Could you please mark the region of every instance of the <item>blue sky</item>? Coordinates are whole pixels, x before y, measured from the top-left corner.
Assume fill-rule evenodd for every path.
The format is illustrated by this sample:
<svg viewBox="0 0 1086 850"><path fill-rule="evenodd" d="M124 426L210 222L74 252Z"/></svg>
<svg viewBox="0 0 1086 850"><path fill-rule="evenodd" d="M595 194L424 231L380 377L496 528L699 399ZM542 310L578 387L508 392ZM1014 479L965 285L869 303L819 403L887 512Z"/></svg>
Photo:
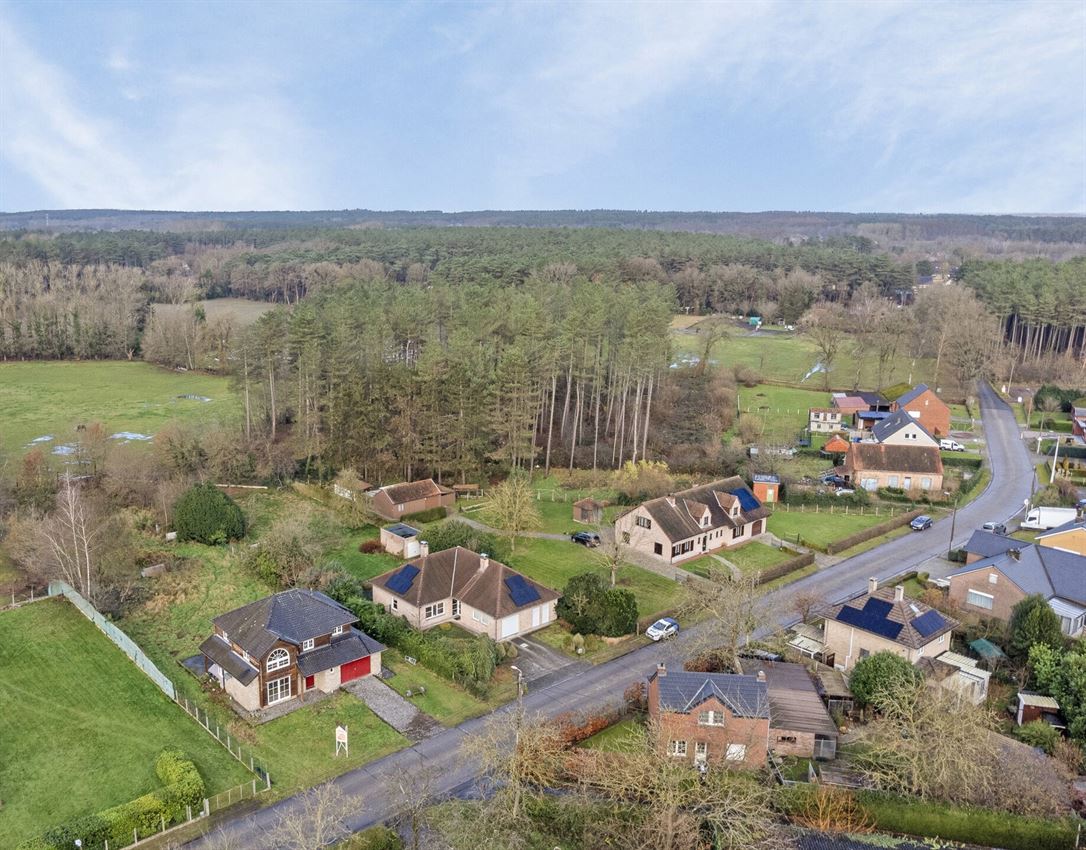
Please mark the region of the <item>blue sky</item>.
<svg viewBox="0 0 1086 850"><path fill-rule="evenodd" d="M373 209L594 208L730 210L792 209L924 212L1086 212L1086 4L1079 2L932 2L506 3L228 3L0 2L0 210L87 207L182 209Z"/></svg>

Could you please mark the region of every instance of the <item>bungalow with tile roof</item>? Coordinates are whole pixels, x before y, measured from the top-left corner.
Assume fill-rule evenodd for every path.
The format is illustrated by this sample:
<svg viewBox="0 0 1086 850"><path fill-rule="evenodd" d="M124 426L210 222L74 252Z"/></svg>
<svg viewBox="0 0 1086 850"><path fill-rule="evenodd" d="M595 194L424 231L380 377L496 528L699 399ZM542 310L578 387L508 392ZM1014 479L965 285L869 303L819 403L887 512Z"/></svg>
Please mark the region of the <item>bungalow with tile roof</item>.
<svg viewBox="0 0 1086 850"><path fill-rule="evenodd" d="M951 415L949 406L945 403L925 384L920 384L895 399L894 410L907 412L921 424L929 432L938 437L949 436Z"/></svg>
<svg viewBox="0 0 1086 850"><path fill-rule="evenodd" d="M769 741L770 705L765 676L669 671L662 662L650 677L648 685L648 716L658 725L660 746L672 757L691 763L714 763L747 767L762 767L766 762Z"/></svg>
<svg viewBox="0 0 1086 850"><path fill-rule="evenodd" d="M875 440L882 444L900 446L924 446L938 448L939 442L924 426L921 422L911 416L909 412L900 410L877 422L872 426L871 433Z"/></svg>
<svg viewBox="0 0 1086 850"><path fill-rule="evenodd" d="M949 599L963 610L984 617L1009 621L1013 607L1029 595L1040 594L1059 617L1063 633L1072 637L1081 636L1086 628L1086 556L1056 548L1018 541L1018 546L1000 554L968 564L949 575Z"/></svg>
<svg viewBox="0 0 1086 850"><path fill-rule="evenodd" d="M456 496L453 490L439 485L432 478L417 481L395 484L371 490L364 494L368 498L371 509L382 518L394 522L400 521L403 517L437 508L447 508L454 505Z"/></svg>
<svg viewBox="0 0 1086 850"><path fill-rule="evenodd" d="M855 486L871 491L886 487L903 489L907 492L926 491L940 492L943 486L943 462L937 446L911 445L900 445L881 443L851 443L843 464L845 477Z"/></svg>
<svg viewBox="0 0 1086 850"><path fill-rule="evenodd" d="M868 592L830 609L825 620L825 653L834 655L834 666L841 671L850 671L860 659L880 651L891 651L915 665L921 657L938 655L949 649L951 631L959 625L957 621L922 603L905 598L903 586L879 588L877 579L870 578Z"/></svg>
<svg viewBox="0 0 1086 850"><path fill-rule="evenodd" d="M487 635L495 640L509 640L547 626L557 620L556 603L561 594L532 580L484 554L479 554L459 546L431 554L427 543L423 540L419 557L372 580L372 599L391 612L402 616L414 627L424 630L453 620L466 630Z"/></svg>
<svg viewBox="0 0 1086 850"><path fill-rule="evenodd" d="M346 608L319 591L295 588L262 599L214 618L214 633L200 645L205 670L242 709L253 712L300 697L312 689L330 693L346 682L380 672L383 645L354 626L358 619Z"/></svg>
<svg viewBox="0 0 1086 850"><path fill-rule="evenodd" d="M709 552L745 543L764 532L769 513L740 476L732 477L647 501L620 516L615 523L616 538L639 552L672 563L688 560Z"/></svg>
<svg viewBox="0 0 1086 850"><path fill-rule="evenodd" d="M978 561L1004 554L1011 549L1019 548L1023 545L1021 540L1007 536L983 530L976 530L961 548L966 554L965 564L972 564Z"/></svg>

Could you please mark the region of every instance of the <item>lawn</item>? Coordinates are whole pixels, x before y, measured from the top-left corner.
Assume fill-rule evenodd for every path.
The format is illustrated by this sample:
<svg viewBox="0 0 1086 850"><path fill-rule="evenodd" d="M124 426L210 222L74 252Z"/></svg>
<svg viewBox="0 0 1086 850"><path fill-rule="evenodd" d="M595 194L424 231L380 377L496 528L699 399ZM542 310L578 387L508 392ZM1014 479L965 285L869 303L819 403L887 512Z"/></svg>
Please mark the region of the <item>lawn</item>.
<svg viewBox="0 0 1086 850"><path fill-rule="evenodd" d="M830 401L829 394L823 391L790 388L764 384L751 388L741 387L739 391L739 409L741 413L747 414L759 422L761 433L758 442L772 444L792 443L807 428L809 407L827 407Z"/></svg>
<svg viewBox="0 0 1086 850"><path fill-rule="evenodd" d="M147 678L119 650L70 604L57 598L0 614L0 669L4 670L0 699L0 787L3 799L0 821L0 846L9 847L65 820L125 802L161 785L154 773L153 760L164 747L178 746L192 758L212 793L246 782L252 776Z"/></svg>
<svg viewBox="0 0 1086 850"><path fill-rule="evenodd" d="M635 735L641 725L638 719L634 717L627 717L595 734L580 743L581 747L609 752L617 752L625 750L638 739Z"/></svg>
<svg viewBox="0 0 1086 850"><path fill-rule="evenodd" d="M757 541L753 541L735 549L720 550L719 554L726 559L737 566L743 573L758 572L763 571L793 558L794 554Z"/></svg>
<svg viewBox="0 0 1086 850"><path fill-rule="evenodd" d="M49 436L54 440L41 443L45 448L65 444L78 424L101 421L110 433L129 432L152 436L166 423L172 420L204 423L235 418L240 407L225 378L202 374L173 372L140 362L99 361L91 362L36 361L0 364L0 407L5 413L0 448L20 453L32 440Z"/></svg>
<svg viewBox="0 0 1086 850"><path fill-rule="evenodd" d="M805 510L776 510L768 520L768 530L784 541L795 542L798 535L804 541L815 547L824 547L829 543L863 530L891 518L891 510L895 516L908 510L908 506L892 507L880 507L878 516L871 507L864 508L864 513L860 515L859 508L849 508L849 514L845 513L843 508L834 508L832 513L825 507L816 512L812 506Z"/></svg>
<svg viewBox="0 0 1086 850"><path fill-rule="evenodd" d="M382 656L382 663L397 674L392 678L384 681L405 697L408 690L416 694L409 699L414 705L446 726L452 727L468 719L489 712L494 705L476 698L464 689L420 665L411 665L405 662L402 655L396 650L387 650ZM419 686L424 687L426 693L417 696Z"/></svg>
<svg viewBox="0 0 1086 850"><path fill-rule="evenodd" d="M525 539L518 542L516 551L510 558L510 566L550 588L561 590L571 576L586 572L596 572L609 580L609 572L587 548L564 541L537 539ZM636 597L641 617L672 609L678 603L682 588L673 580L633 565L621 567L617 584L632 591Z"/></svg>

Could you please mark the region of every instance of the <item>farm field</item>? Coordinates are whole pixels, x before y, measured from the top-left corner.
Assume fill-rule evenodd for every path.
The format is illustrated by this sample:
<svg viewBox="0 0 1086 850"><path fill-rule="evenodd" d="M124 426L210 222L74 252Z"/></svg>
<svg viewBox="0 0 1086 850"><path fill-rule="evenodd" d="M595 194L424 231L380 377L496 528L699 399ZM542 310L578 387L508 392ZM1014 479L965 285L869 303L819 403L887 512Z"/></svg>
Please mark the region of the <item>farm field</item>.
<svg viewBox="0 0 1086 850"><path fill-rule="evenodd" d="M166 747L177 746L191 757L212 794L245 782L252 776L130 662L127 657L70 604L57 598L0 614L0 667L5 673L0 695L0 786L3 790L3 807L0 819L0 847L10 847L66 820L128 801L161 785L154 772L154 758Z"/></svg>
<svg viewBox="0 0 1086 850"><path fill-rule="evenodd" d="M764 384L751 388L743 387L739 388L739 409L742 414L747 414L760 424L761 434L757 442L768 444L793 444L806 428L808 421L808 410L812 407L825 407L829 405L829 395L826 391L799 389Z"/></svg>
<svg viewBox="0 0 1086 850"><path fill-rule="evenodd" d="M152 436L170 420L206 423L231 420L238 415L239 406L226 378L202 374L173 372L141 362L102 361L86 362L34 361L0 364L0 407L5 413L3 426L0 430L0 448L20 454L32 440L48 436L55 439L41 443L44 450L66 443L77 425L101 420L110 433L128 432Z"/></svg>

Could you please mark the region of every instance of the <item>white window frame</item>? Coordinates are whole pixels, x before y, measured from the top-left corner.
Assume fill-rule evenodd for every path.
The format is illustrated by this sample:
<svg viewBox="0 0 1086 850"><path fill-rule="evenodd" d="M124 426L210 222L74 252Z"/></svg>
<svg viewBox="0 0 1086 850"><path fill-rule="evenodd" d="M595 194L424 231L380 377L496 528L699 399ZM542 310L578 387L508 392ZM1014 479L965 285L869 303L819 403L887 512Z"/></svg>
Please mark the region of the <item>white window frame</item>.
<svg viewBox="0 0 1086 850"><path fill-rule="evenodd" d="M424 607L424 619L429 620L444 616L445 610L445 606L444 601L440 601Z"/></svg>
<svg viewBox="0 0 1086 850"><path fill-rule="evenodd" d="M315 646L315 639L306 639L308 640L303 640L302 647L303 652L312 650Z"/></svg>
<svg viewBox="0 0 1086 850"><path fill-rule="evenodd" d="M341 635L344 631L344 626L337 626L332 629L331 635L336 636Z"/></svg>
<svg viewBox="0 0 1086 850"><path fill-rule="evenodd" d="M229 643L229 636L227 632L223 631L221 634L221 639L226 642Z"/></svg>
<svg viewBox="0 0 1086 850"><path fill-rule="evenodd" d="M266 704L269 706L286 700L292 698L292 676L286 676L266 682L265 687ZM271 694L274 685L278 696L273 701ZM284 683L285 681L285 696L283 693Z"/></svg>
<svg viewBox="0 0 1086 850"><path fill-rule="evenodd" d="M725 716L723 712L712 710L699 712L698 721L698 725L713 726L721 726L725 725Z"/></svg>
<svg viewBox="0 0 1086 850"><path fill-rule="evenodd" d="M921 477L921 489L926 491L932 489L932 477Z"/></svg>
<svg viewBox="0 0 1086 850"><path fill-rule="evenodd" d="M490 621L486 615L482 613L477 610L473 610L472 615L474 620L479 623L483 625L489 625Z"/></svg>
<svg viewBox="0 0 1086 850"><path fill-rule="evenodd" d="M290 652L283 648L276 648L268 655L265 666L266 672L273 672L290 666Z"/></svg>
<svg viewBox="0 0 1086 850"><path fill-rule="evenodd" d="M638 515L635 520L637 526L646 529L652 529L652 522L649 518L642 516Z"/></svg>
<svg viewBox="0 0 1086 850"><path fill-rule="evenodd" d="M391 601L391 609L394 610L398 610L398 600L394 596Z"/></svg>
<svg viewBox="0 0 1086 850"><path fill-rule="evenodd" d="M725 759L728 761L744 761L745 759L747 747L743 744L729 743L726 750Z"/></svg>
<svg viewBox="0 0 1086 850"><path fill-rule="evenodd" d="M967 591L966 604L986 610L992 610L994 605L994 596L968 587ZM975 601L973 597L981 597L987 601L987 604Z"/></svg>
<svg viewBox="0 0 1086 850"><path fill-rule="evenodd" d="M988 580L989 584L994 585L998 584L998 573L989 573Z"/></svg>
<svg viewBox="0 0 1086 850"><path fill-rule="evenodd" d="M452 613L453 617L462 615L462 605L460 600L454 598L452 601Z"/></svg>
<svg viewBox="0 0 1086 850"><path fill-rule="evenodd" d="M695 742L695 761L700 761L702 762L707 761L708 755L708 750L707 743L702 741Z"/></svg>
<svg viewBox="0 0 1086 850"><path fill-rule="evenodd" d="M671 756L676 757L685 758L687 754L687 742L684 740L677 740L669 742L668 751Z"/></svg>

